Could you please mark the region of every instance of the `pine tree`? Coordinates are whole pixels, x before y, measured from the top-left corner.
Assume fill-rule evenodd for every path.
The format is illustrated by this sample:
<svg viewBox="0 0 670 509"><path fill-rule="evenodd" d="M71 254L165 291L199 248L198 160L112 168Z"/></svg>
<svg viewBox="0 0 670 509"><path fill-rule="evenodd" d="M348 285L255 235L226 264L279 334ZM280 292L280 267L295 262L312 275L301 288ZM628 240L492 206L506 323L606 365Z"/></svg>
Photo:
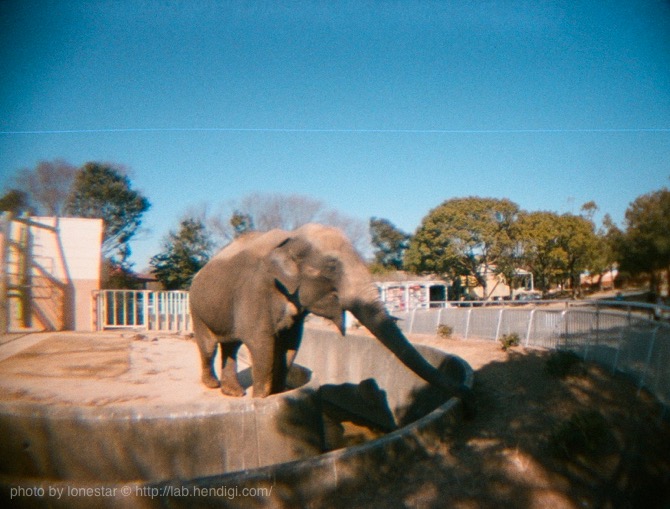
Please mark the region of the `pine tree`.
<svg viewBox="0 0 670 509"><path fill-rule="evenodd" d="M209 260L213 247L212 237L201 220L190 218L186 218L180 222L180 227L177 232L171 231L165 240L163 246L163 251L152 258L150 264L156 277L166 289L171 290L188 289L193 277L205 264Z"/></svg>

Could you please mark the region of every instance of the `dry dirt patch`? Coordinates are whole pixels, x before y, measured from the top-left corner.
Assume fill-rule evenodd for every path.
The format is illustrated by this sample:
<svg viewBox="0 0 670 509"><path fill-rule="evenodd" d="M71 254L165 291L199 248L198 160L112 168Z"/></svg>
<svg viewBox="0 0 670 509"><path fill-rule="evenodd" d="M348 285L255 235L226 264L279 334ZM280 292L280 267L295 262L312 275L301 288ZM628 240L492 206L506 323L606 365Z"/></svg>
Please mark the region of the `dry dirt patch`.
<svg viewBox="0 0 670 509"><path fill-rule="evenodd" d="M661 419L661 409L656 401L643 391L638 395L637 387L623 376L611 374L597 365L580 363L564 380L547 373L546 364L551 352L517 348L505 353L496 342L447 340L430 336L413 336L414 341L430 345L461 356L475 369L475 391L478 407L477 417L454 430L435 434L434 446L417 449L415 462L384 471L383 475L367 479L368 490L350 490L322 503L328 507L334 500L355 507L415 507L419 508L540 507L589 508L594 507L670 507L670 425ZM574 415L602 415L598 430L604 437L597 451L557 454L556 442L571 440L573 431L566 436L563 431Z"/></svg>
<svg viewBox="0 0 670 509"><path fill-rule="evenodd" d="M125 338L116 338L112 340L93 337L71 336L55 336L32 346L5 360L0 363L0 372L6 375L52 378L72 377L77 378L106 378L117 377L126 372L130 366L129 348L130 340Z"/></svg>

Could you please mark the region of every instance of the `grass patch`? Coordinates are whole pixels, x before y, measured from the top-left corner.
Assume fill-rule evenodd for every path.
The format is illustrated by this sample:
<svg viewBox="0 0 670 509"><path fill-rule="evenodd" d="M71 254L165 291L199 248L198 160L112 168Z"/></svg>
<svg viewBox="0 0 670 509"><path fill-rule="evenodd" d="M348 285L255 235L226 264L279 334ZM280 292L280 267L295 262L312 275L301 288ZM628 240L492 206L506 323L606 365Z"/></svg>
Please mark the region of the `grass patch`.
<svg viewBox="0 0 670 509"><path fill-rule="evenodd" d="M507 334L503 335L500 339L501 347L503 351L508 351L511 347L519 346L520 342L520 336L516 333Z"/></svg>
<svg viewBox="0 0 670 509"><path fill-rule="evenodd" d="M453 327L443 324L442 324L437 327L437 334L438 336L443 338L448 339L452 336L453 332Z"/></svg>

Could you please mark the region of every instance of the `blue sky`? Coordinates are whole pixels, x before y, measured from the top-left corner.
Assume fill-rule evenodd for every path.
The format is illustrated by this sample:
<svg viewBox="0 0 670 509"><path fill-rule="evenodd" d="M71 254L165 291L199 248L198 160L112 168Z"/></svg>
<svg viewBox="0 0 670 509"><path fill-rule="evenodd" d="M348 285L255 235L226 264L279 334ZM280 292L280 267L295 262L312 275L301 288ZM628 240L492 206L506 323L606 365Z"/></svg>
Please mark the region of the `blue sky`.
<svg viewBox="0 0 670 509"><path fill-rule="evenodd" d="M446 199L471 195L512 199L525 209L575 212L590 199L620 223L628 204L638 196L670 184L670 3L661 0L615 1L356 1L268 2L140 0L98 1L5 0L0 4L0 187L8 188L15 170L59 157L79 166L87 161L113 161L129 168L133 183L154 205L143 221L148 232L132 244L137 270L159 251L162 238L188 209L207 203L213 209L256 191L308 195L361 220L374 216L387 218L404 230L413 233L427 213Z"/></svg>

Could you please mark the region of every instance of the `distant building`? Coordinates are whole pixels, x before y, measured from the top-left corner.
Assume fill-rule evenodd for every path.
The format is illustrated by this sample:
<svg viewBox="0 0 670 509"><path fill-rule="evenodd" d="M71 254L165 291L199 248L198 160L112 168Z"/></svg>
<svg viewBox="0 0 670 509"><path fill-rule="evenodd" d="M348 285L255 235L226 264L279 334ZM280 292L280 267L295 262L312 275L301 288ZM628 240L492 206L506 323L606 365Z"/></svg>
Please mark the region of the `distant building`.
<svg viewBox="0 0 670 509"><path fill-rule="evenodd" d="M611 290L615 288L615 282L618 275L618 269L608 270L600 274L585 273L580 275L580 284L584 287L598 287L603 290Z"/></svg>
<svg viewBox="0 0 670 509"><path fill-rule="evenodd" d="M441 305L447 298L447 286L444 281L430 280L414 280L412 281L376 282L376 284L380 292L380 297L390 312L396 311L404 311L417 308L427 308Z"/></svg>
<svg viewBox="0 0 670 509"><path fill-rule="evenodd" d="M135 275L135 279L136 279L140 287L140 289L154 291L160 291L164 290L162 283L151 273L143 272Z"/></svg>
<svg viewBox="0 0 670 509"><path fill-rule="evenodd" d="M400 312L417 308L425 308L442 306L445 301L472 300L497 300L510 298L510 287L503 275L494 273L493 268L483 269L482 275L485 279L487 284L485 296L484 290L475 276L462 276L456 280L447 281L422 277L405 273L400 271L386 276L385 280L379 280L375 283L379 290L381 299L389 311ZM534 293L533 276L530 272L517 268L515 276L513 297L526 293Z"/></svg>
<svg viewBox="0 0 670 509"><path fill-rule="evenodd" d="M512 299L517 294L521 293L534 292L534 282L532 273L522 269L515 269L514 283L511 288L504 275L495 273L495 266L489 266L488 268L484 267L481 268L481 275L485 278L486 284L486 296L484 293L484 288L477 283L469 288L470 297L480 300L486 299L492 300L509 299L512 292ZM516 290L510 291L515 288Z"/></svg>

